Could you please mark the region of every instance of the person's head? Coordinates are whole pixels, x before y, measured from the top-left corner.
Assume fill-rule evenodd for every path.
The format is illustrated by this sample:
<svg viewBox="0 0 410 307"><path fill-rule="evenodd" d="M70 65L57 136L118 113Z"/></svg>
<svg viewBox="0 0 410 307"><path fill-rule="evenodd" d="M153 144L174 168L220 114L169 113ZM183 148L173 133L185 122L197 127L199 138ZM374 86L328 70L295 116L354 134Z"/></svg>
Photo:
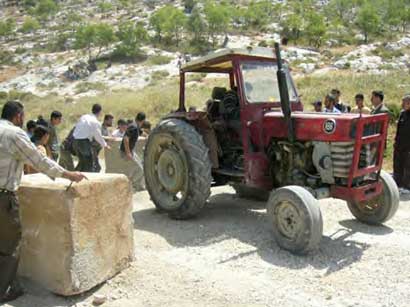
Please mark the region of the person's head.
<svg viewBox="0 0 410 307"><path fill-rule="evenodd" d="M360 109L362 109L364 106L364 95L362 94L358 94L355 96L355 100L356 106Z"/></svg>
<svg viewBox="0 0 410 307"><path fill-rule="evenodd" d="M44 119L42 115L39 115L36 122L36 125L38 125L42 126L47 127L49 126L48 122Z"/></svg>
<svg viewBox="0 0 410 307"><path fill-rule="evenodd" d="M410 94L406 94L402 99L402 107L404 111L410 111Z"/></svg>
<svg viewBox="0 0 410 307"><path fill-rule="evenodd" d="M106 114L104 117L103 125L107 127L112 127L114 116L110 114Z"/></svg>
<svg viewBox="0 0 410 307"><path fill-rule="evenodd" d="M39 125L38 124L34 130L34 131L32 139L33 142L38 145L43 145L47 144L49 137L49 129L45 126Z"/></svg>
<svg viewBox="0 0 410 307"><path fill-rule="evenodd" d="M330 94L335 97L336 102L337 104L340 100L341 92L339 89L332 89Z"/></svg>
<svg viewBox="0 0 410 307"><path fill-rule="evenodd" d="M315 101L313 104L315 113L316 112L322 112L322 101L320 100Z"/></svg>
<svg viewBox="0 0 410 307"><path fill-rule="evenodd" d="M332 110L334 107L336 103L336 97L334 95L330 94L328 94L325 98L325 106L328 110Z"/></svg>
<svg viewBox="0 0 410 307"><path fill-rule="evenodd" d="M6 102L6 103L3 107L2 111L1 118L7 120L11 122L15 125L21 128L23 127L24 121L24 107L19 101L15 100L13 100Z"/></svg>
<svg viewBox="0 0 410 307"><path fill-rule="evenodd" d="M55 126L59 126L57 125L61 124L62 118L62 113L58 111L53 111L50 115L50 121L51 125Z"/></svg>
<svg viewBox="0 0 410 307"><path fill-rule="evenodd" d="M118 129L122 132L125 132L126 131L128 126L127 121L123 119L119 119L117 122Z"/></svg>
<svg viewBox="0 0 410 307"><path fill-rule="evenodd" d="M136 123L141 127L145 121L146 120L146 116L145 113L141 112L139 112L136 117L135 120Z"/></svg>
<svg viewBox="0 0 410 307"><path fill-rule="evenodd" d="M374 107L376 107L383 103L384 97L384 95L383 91L373 91L372 94L371 98L371 102Z"/></svg>
<svg viewBox="0 0 410 307"><path fill-rule="evenodd" d="M92 114L93 114L97 117L99 117L101 114L102 110L102 106L99 104L94 104L92 107Z"/></svg>
<svg viewBox="0 0 410 307"><path fill-rule="evenodd" d="M127 119L127 125L130 125L134 123L135 122L131 119Z"/></svg>
<svg viewBox="0 0 410 307"><path fill-rule="evenodd" d="M141 130L143 130L146 134L150 134L151 130L151 123L148 121L144 121L142 125L141 126Z"/></svg>
<svg viewBox="0 0 410 307"><path fill-rule="evenodd" d="M36 127L36 122L33 120L29 120L26 124L26 129L28 133L33 134L34 130Z"/></svg>

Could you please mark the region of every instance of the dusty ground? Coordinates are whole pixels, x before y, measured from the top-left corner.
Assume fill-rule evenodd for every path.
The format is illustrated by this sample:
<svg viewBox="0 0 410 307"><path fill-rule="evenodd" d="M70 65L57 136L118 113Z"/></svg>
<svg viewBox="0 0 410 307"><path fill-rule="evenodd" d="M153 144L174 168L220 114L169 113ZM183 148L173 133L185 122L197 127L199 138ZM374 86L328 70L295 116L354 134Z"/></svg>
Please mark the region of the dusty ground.
<svg viewBox="0 0 410 307"><path fill-rule="evenodd" d="M229 187L216 188L209 204L200 217L191 221L175 221L168 219L167 215L156 213L146 193L135 194L135 238L136 260L130 268L96 289L84 295L68 299L55 296L26 281L28 294L9 306L45 307L50 306L91 306L95 294L105 295L108 300L103 306L112 307L159 306L327 306L410 306L410 199L403 201L397 215L384 227L368 227L353 220L345 204L340 201L322 201L321 205L324 222L324 234L320 248L316 254L305 257L294 256L278 248L272 238L262 203L252 202L237 199Z"/></svg>

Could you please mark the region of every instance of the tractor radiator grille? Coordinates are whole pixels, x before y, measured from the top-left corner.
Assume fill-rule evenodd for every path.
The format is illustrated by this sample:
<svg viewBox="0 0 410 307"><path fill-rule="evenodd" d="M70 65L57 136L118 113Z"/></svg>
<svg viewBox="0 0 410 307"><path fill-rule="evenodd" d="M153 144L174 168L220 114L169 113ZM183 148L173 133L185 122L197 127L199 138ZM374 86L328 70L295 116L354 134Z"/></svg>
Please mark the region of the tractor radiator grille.
<svg viewBox="0 0 410 307"><path fill-rule="evenodd" d="M330 147L332 159L333 172L333 176L337 178L347 178L349 174L350 169L353 162L354 146L354 142L339 142L337 143L331 143ZM363 145L360 152L359 163L359 168L363 168L375 164L376 160L376 155L375 148L370 145Z"/></svg>
<svg viewBox="0 0 410 307"><path fill-rule="evenodd" d="M340 142L338 143L331 143L330 145L332 161L333 171L333 176L340 178L348 178L350 168L352 163L354 150L354 142Z"/></svg>

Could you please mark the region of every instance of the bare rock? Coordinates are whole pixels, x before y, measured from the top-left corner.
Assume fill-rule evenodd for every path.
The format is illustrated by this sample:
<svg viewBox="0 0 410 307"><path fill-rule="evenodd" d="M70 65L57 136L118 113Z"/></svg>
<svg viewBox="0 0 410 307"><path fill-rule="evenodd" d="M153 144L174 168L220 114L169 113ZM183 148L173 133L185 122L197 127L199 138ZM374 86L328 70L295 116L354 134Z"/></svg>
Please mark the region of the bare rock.
<svg viewBox="0 0 410 307"><path fill-rule="evenodd" d="M42 174L24 176L19 192L21 218L23 233L23 240L21 256L20 274L36 281L53 292L58 294L67 296L81 293L88 290L112 277L128 266L129 262L133 260L134 254L131 191L129 181L125 176L117 174L100 174L90 173L86 174L89 179L79 183L74 183L67 191L70 181L63 179L58 179L54 182Z"/></svg>

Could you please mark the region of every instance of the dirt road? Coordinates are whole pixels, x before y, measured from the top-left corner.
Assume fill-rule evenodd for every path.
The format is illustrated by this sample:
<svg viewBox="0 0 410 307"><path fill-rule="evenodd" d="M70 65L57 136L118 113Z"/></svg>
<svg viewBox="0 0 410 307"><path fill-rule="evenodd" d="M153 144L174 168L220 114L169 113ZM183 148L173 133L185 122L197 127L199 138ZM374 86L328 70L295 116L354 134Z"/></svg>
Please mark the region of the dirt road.
<svg viewBox="0 0 410 307"><path fill-rule="evenodd" d="M43 307L48 306L91 306L95 294L105 295L108 301L102 306L113 307L156 306L341 306L410 306L410 199L403 200L396 216L384 227L370 227L354 221L344 202L332 200L322 201L321 205L324 222L324 234L319 252L306 257L294 256L281 249L274 243L266 217L263 203L245 201L235 197L230 187L215 188L209 204L200 217L190 221L175 221L168 219L167 215L157 213L145 192L136 194L134 200L135 238L136 260L130 268L98 288L82 296L67 299L55 296L27 282L28 294L9 306Z"/></svg>

